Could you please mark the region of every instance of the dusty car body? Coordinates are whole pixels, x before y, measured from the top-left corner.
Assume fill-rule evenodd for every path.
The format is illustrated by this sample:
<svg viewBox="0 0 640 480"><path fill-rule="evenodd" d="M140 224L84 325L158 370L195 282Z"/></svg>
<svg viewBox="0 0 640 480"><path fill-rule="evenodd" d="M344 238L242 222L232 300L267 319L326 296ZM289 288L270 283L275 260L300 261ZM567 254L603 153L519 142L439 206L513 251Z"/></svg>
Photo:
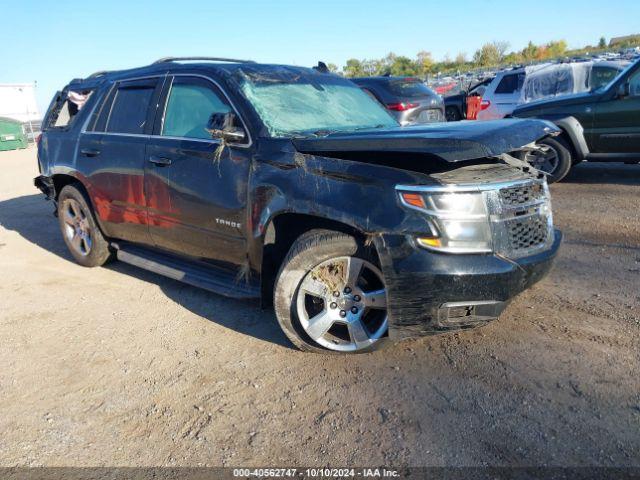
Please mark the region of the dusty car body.
<svg viewBox="0 0 640 480"><path fill-rule="evenodd" d="M306 350L325 352L362 352L378 347L385 338L397 339L481 325L496 318L514 296L537 281L550 269L562 235L553 228L549 195L544 176L507 153L558 132L551 124L537 120L515 120L459 125L446 124L402 128L375 102L349 81L307 68L204 59L196 64L169 59L138 69L99 74L74 81L56 96L47 114L38 154L40 173L34 182L56 205L63 236L77 262L96 267L112 257L226 296L261 299L266 306L274 300L278 320L292 343ZM82 92L85 104L65 126L58 126L58 117L68 106L69 92ZM189 101L196 94L212 98L212 122ZM140 111L130 109L146 98ZM360 109L342 108L354 101ZM351 266L360 268L350 281Z"/></svg>

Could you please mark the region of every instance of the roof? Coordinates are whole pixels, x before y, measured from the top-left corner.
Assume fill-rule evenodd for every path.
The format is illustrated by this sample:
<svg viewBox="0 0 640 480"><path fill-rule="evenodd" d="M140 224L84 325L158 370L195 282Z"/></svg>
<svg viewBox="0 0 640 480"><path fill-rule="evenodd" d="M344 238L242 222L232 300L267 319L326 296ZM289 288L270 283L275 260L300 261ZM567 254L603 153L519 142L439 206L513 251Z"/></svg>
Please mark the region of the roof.
<svg viewBox="0 0 640 480"><path fill-rule="evenodd" d="M90 88L105 81L119 80L129 78L148 75L152 74L178 72L184 70L192 71L195 70L232 74L240 70L266 74L286 70L290 72L296 72L310 74L323 74L311 68L276 64L263 64L251 62L234 62L236 63L209 61L191 61L188 63L183 63L175 61L163 61L148 65L131 69L97 72L86 78L77 78L72 80L69 85L72 86L77 85L86 88Z"/></svg>

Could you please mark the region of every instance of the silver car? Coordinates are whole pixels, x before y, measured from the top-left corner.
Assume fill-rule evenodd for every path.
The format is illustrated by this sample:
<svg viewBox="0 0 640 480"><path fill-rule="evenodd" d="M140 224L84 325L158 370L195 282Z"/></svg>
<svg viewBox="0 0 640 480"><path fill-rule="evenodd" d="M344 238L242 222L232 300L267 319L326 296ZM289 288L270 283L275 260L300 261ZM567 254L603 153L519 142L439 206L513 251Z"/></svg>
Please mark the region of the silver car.
<svg viewBox="0 0 640 480"><path fill-rule="evenodd" d="M383 105L398 121L402 125L422 124L445 121L443 98L426 86L419 78L411 77L379 76L381 77L366 77L350 79L367 93Z"/></svg>

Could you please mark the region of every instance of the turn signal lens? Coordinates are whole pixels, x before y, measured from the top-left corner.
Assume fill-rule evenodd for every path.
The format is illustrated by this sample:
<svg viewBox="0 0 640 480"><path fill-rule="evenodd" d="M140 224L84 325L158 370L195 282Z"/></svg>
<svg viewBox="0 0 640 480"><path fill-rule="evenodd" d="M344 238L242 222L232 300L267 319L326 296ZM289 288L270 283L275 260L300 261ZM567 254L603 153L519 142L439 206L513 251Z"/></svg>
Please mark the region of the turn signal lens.
<svg viewBox="0 0 640 480"><path fill-rule="evenodd" d="M426 237L428 238L417 238L417 241L421 246L435 248L440 248L442 245L441 239L437 238L430 238Z"/></svg>
<svg viewBox="0 0 640 480"><path fill-rule="evenodd" d="M419 208L424 209L426 208L425 202L423 196L419 194L415 193L402 192L401 195L402 200L408 205Z"/></svg>

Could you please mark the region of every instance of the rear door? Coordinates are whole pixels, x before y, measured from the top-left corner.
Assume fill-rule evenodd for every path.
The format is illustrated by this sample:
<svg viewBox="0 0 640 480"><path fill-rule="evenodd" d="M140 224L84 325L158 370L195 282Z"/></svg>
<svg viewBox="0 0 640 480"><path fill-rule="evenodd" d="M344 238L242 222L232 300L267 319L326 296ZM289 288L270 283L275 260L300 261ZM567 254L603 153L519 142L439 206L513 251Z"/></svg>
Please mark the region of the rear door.
<svg viewBox="0 0 640 480"><path fill-rule="evenodd" d="M222 145L205 130L211 114L232 112L232 106L223 91L208 78L188 75L176 75L167 82L161 103L166 108L158 113L154 134L146 148L145 181L151 235L156 246L163 249L200 258L238 264L245 260L246 250L245 228L247 207L247 186L251 156L248 140L240 145Z"/></svg>
<svg viewBox="0 0 640 480"><path fill-rule="evenodd" d="M594 153L628 153L640 156L640 69L638 69L628 77L629 87L629 95L621 98L616 93L617 85L613 88L613 92L594 105L594 120L592 134L595 147Z"/></svg>
<svg viewBox="0 0 640 480"><path fill-rule="evenodd" d="M144 172L146 143L152 130L157 101L162 83L159 78L147 78L139 80L123 81L115 84L101 107L94 125L81 138L78 153L79 170L87 176L86 181L100 222L107 236L143 244L152 244L148 229L147 212L144 190Z"/></svg>

